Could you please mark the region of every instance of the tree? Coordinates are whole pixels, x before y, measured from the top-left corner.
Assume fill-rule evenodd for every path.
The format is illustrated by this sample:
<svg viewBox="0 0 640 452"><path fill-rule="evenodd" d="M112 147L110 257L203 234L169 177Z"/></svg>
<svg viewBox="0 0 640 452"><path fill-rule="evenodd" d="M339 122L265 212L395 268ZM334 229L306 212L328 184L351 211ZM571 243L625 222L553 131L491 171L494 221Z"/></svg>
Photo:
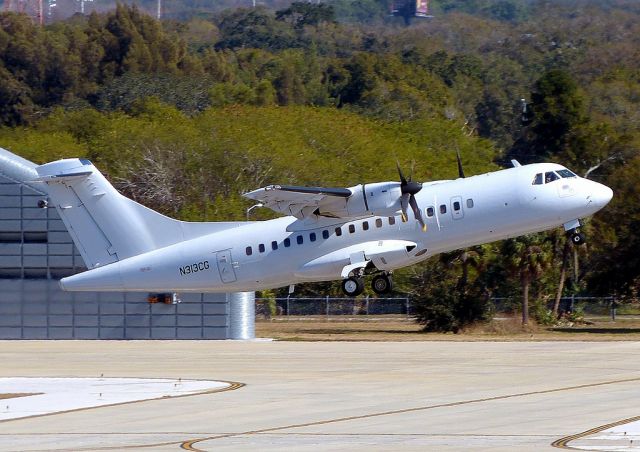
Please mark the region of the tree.
<svg viewBox="0 0 640 452"><path fill-rule="evenodd" d="M282 10L276 11L276 20L286 21L292 24L294 28L301 29L305 26L316 26L323 22L335 22L335 13L333 8L330 4L320 3L316 4L308 2L293 2L288 8Z"/></svg>
<svg viewBox="0 0 640 452"><path fill-rule="evenodd" d="M513 158L517 158L524 163L546 160L553 156L567 151L571 144L572 134L587 122L584 100L575 81L568 72L558 69L548 70L536 83L531 96L531 107L533 111L533 121L522 139L518 140L510 152Z"/></svg>
<svg viewBox="0 0 640 452"><path fill-rule="evenodd" d="M277 21L273 15L264 9L258 8L254 9L239 9L224 15L218 25L221 34L220 39L216 44L217 49L255 48L277 50L293 47L300 47L300 42L296 37L292 28L287 24L281 21Z"/></svg>
<svg viewBox="0 0 640 452"><path fill-rule="evenodd" d="M502 254L505 259L505 264L507 272L513 276L518 278L521 286L522 294L522 325L528 325L529 321L529 293L532 282L536 281L550 265L550 256L548 250L548 245L545 240L544 235L540 234L533 234L514 239L509 239L504 241L502 245Z"/></svg>
<svg viewBox="0 0 640 452"><path fill-rule="evenodd" d="M425 331L436 332L458 332L468 325L486 320L489 312L489 301L493 288L492 254L489 246L481 246L443 254L430 260L415 269L410 280L412 300L412 307L418 322L424 325Z"/></svg>
<svg viewBox="0 0 640 452"><path fill-rule="evenodd" d="M35 109L34 105L31 98L31 91L29 87L15 79L4 67L0 66L0 123L11 126L23 125L28 122Z"/></svg>

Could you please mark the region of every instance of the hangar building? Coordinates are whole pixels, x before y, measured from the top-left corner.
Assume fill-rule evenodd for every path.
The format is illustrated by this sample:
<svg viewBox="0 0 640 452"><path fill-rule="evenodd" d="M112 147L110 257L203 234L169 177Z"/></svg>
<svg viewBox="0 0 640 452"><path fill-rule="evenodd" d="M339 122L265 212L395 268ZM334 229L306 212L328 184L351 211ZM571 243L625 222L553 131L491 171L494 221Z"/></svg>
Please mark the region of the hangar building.
<svg viewBox="0 0 640 452"><path fill-rule="evenodd" d="M35 164L0 148L0 339L250 339L254 338L255 306L255 293L201 294L181 294L181 303L149 302L148 293L114 293L64 292L59 288L58 279L86 270L83 261L55 208L38 208L38 202L47 198L44 185L31 182L36 177Z"/></svg>

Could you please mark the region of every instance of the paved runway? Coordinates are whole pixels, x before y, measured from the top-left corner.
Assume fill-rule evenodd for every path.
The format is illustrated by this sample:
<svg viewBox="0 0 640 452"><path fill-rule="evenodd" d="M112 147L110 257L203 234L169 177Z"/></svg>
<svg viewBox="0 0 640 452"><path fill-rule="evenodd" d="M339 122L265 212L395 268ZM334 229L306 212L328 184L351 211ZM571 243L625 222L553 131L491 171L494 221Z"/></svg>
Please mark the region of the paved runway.
<svg viewBox="0 0 640 452"><path fill-rule="evenodd" d="M538 451L584 444L592 450L600 448L592 435L602 426L640 415L640 344L629 342L531 342L523 343L473 342L407 342L403 343L317 342L211 342L171 341L164 342L36 341L30 342L0 342L0 376L95 377L130 377L198 379L244 383L226 391L171 399L152 400L0 422L0 450L32 451L57 450L120 450L124 449L165 450L310 450L525 450ZM630 442L623 450L636 446Z"/></svg>

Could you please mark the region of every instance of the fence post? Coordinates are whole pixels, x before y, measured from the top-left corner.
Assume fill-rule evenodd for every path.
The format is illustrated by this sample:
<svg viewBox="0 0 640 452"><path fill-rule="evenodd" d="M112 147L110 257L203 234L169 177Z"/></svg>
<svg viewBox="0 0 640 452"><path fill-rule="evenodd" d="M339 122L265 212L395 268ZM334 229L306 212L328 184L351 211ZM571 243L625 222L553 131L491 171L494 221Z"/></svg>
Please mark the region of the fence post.
<svg viewBox="0 0 640 452"><path fill-rule="evenodd" d="M290 313L290 295L288 295L286 301L287 321L288 319L289 321Z"/></svg>
<svg viewBox="0 0 640 452"><path fill-rule="evenodd" d="M616 320L617 301L615 297L613 297L610 305L611 315L611 319L614 323Z"/></svg>
<svg viewBox="0 0 640 452"><path fill-rule="evenodd" d="M368 317L369 313L369 299L370 299L369 295L367 295L365 305L365 313Z"/></svg>
<svg viewBox="0 0 640 452"><path fill-rule="evenodd" d="M571 302L570 309L572 313L574 312L575 296L575 294L572 294L571 297Z"/></svg>
<svg viewBox="0 0 640 452"><path fill-rule="evenodd" d="M329 319L329 295L327 295L325 301L325 314L326 320L328 323Z"/></svg>
<svg viewBox="0 0 640 452"><path fill-rule="evenodd" d="M406 314L407 318L410 318L409 309L409 299L407 296L405 299L405 304Z"/></svg>

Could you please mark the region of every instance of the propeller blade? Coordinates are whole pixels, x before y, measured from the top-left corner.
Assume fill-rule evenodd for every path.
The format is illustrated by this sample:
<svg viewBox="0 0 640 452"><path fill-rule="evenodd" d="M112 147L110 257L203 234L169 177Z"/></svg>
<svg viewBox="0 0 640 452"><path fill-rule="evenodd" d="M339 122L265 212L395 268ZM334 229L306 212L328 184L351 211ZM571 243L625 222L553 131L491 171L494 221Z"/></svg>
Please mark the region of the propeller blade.
<svg viewBox="0 0 640 452"><path fill-rule="evenodd" d="M462 163L460 155L459 150L456 150L457 161L458 169L458 173L460 178L465 178L464 172L463 170Z"/></svg>
<svg viewBox="0 0 640 452"><path fill-rule="evenodd" d="M407 184L407 182L406 178L405 178L398 161L396 161L396 164L400 178L402 186Z"/></svg>
<svg viewBox="0 0 640 452"><path fill-rule="evenodd" d="M404 193L401 197L400 202L401 200L401 210L402 212L401 217L403 222L407 222L408 220L407 212L409 203L412 196L412 195L408 193Z"/></svg>
<svg viewBox="0 0 640 452"><path fill-rule="evenodd" d="M420 223L423 232L426 232L427 228L423 218L422 213L419 207L415 198L415 196L411 195L410 196L409 203L413 211L415 219Z"/></svg>

